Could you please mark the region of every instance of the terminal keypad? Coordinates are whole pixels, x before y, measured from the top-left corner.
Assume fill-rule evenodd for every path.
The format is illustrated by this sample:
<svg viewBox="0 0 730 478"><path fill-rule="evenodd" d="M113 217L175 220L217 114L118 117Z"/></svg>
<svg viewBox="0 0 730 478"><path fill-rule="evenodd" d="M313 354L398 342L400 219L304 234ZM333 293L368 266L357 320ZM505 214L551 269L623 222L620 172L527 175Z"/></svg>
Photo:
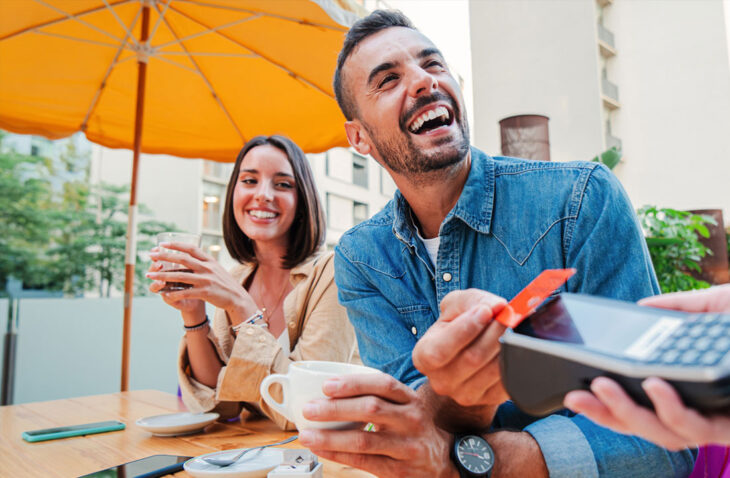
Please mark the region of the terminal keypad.
<svg viewBox="0 0 730 478"><path fill-rule="evenodd" d="M710 366L718 364L730 351L730 314L703 314L690 317L657 347L648 358L648 363L657 364L695 366Z"/></svg>

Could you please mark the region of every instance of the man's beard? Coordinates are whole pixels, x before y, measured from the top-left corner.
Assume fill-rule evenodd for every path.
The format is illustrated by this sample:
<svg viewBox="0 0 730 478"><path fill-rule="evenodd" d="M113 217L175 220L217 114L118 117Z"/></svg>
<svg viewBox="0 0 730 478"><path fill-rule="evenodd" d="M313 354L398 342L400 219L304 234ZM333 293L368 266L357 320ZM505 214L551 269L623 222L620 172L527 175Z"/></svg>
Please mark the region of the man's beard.
<svg viewBox="0 0 730 478"><path fill-rule="evenodd" d="M415 110L439 100L446 100L451 104L455 116L453 120L457 125L462 138L456 140L452 137L444 137L436 142L435 146L445 146L430 153L420 150L414 143L403 121L399 122L403 136L394 135L381 139L367 124L363 124L385 165L394 172L400 174L422 174L444 169L458 163L466 158L469 148L469 131L467 121L448 96L437 93L431 97L421 98L411 110ZM447 143L454 143L447 147Z"/></svg>

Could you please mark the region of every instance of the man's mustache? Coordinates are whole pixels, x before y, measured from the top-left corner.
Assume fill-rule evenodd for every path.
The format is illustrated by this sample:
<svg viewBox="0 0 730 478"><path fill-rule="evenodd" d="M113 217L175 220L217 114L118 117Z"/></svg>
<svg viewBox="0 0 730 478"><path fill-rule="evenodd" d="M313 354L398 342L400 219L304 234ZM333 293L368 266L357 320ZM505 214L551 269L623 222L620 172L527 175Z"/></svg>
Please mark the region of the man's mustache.
<svg viewBox="0 0 730 478"><path fill-rule="evenodd" d="M420 109L426 106L440 101L445 102L454 110L455 119L459 117L459 112L455 101L449 96L441 92L437 91L432 94L427 96L421 96L416 99L414 104L402 115L399 122L402 130L407 130L406 122Z"/></svg>

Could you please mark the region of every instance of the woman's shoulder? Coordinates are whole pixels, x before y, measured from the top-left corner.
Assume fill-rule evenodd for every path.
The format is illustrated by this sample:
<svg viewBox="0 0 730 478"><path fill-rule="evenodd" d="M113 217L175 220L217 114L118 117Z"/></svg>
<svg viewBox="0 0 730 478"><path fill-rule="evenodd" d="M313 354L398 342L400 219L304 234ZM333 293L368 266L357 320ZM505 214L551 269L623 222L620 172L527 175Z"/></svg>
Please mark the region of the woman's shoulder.
<svg viewBox="0 0 730 478"><path fill-rule="evenodd" d="M309 277L334 276L334 263L333 259L334 255L333 251L324 250L320 250L311 255L307 259L292 269L292 275L303 275Z"/></svg>

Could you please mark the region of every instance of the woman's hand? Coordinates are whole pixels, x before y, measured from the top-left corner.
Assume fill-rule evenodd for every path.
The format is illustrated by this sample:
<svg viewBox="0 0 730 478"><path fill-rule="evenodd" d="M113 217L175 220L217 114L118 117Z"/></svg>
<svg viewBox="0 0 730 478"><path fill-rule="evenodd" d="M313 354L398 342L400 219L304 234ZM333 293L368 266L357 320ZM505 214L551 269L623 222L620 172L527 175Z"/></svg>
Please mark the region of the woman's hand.
<svg viewBox="0 0 730 478"><path fill-rule="evenodd" d="M252 315L257 310L257 305L245 289L211 256L195 246L181 243L164 243L165 248L183 252L173 253L153 249L149 257L155 262L146 275L155 282L149 287L152 292L159 292L164 286L164 282L181 282L192 285L186 289L161 293L165 302L182 311L198 303L207 302L218 308L225 309L234 325ZM177 264L192 272L161 272L157 261L165 261Z"/></svg>

